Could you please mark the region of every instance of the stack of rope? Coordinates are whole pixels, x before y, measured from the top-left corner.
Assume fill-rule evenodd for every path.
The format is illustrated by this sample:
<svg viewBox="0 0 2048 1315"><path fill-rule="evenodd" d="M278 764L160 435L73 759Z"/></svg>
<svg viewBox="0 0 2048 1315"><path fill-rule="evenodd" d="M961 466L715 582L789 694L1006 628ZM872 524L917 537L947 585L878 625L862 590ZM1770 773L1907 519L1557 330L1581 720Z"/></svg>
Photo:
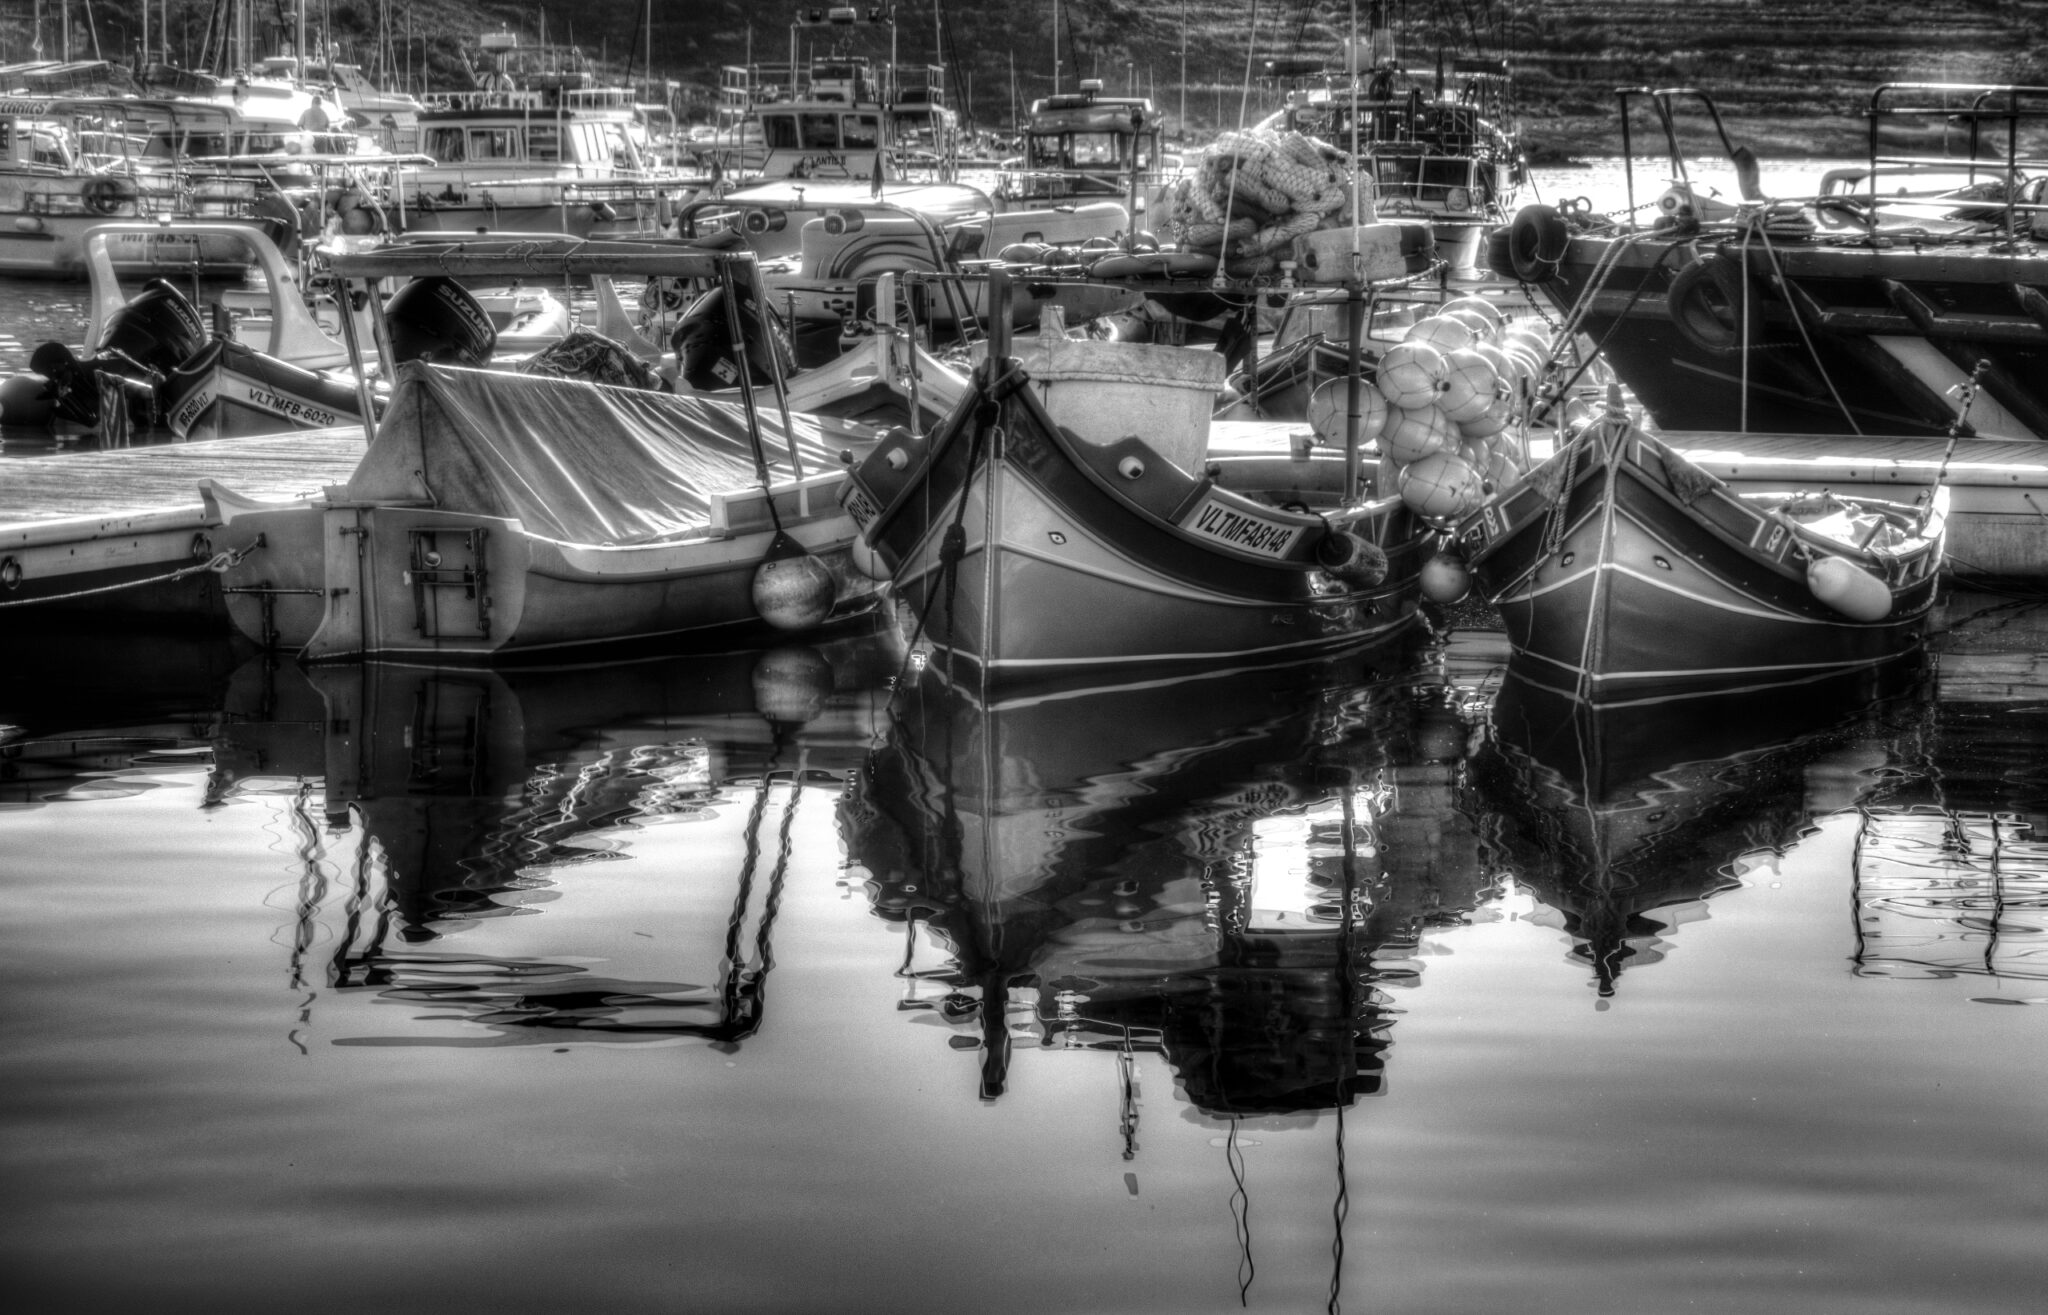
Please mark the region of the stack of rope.
<svg viewBox="0 0 2048 1315"><path fill-rule="evenodd" d="M1289 130L1256 129L1223 133L1205 152L1195 176L1183 178L1166 192L1162 206L1167 233L1185 249L1219 255L1229 276L1244 278L1270 272L1291 256L1296 240L1319 229L1352 224L1353 179L1348 165L1310 137Z"/></svg>

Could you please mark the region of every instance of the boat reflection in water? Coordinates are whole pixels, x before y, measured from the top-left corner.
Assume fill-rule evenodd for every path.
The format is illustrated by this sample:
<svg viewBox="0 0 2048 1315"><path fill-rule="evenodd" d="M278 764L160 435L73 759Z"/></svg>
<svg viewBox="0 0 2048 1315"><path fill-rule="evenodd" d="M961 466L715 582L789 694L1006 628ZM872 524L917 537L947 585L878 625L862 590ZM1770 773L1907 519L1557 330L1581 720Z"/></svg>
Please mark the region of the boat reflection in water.
<svg viewBox="0 0 2048 1315"><path fill-rule="evenodd" d="M1016 1044L1121 1051L1128 1152L1135 1127L1130 1058L1135 1051L1163 1052L1187 1101L1207 1116L1288 1115L1341 1107L1381 1089L1391 1013L1383 987L1414 978L1411 950L1431 922L1456 919L1482 899L1474 838L1450 800L1469 729L1436 690L1360 681L1355 663L1241 672L984 704L931 671L897 698L891 735L844 804L845 837L879 916L908 924L903 1007L954 1025L953 1047L980 1052L980 1095L1000 1097Z"/></svg>
<svg viewBox="0 0 2048 1315"><path fill-rule="evenodd" d="M1742 884L1747 854L1784 852L1826 814L1855 807L1869 813L1893 773L1887 716L1909 711L1896 701L1921 677L1920 663L1912 660L1830 677L1714 695L1596 708L1539 681L1512 660L1494 705L1491 743L1474 761L1474 775L1502 861L1540 902L1559 913L1601 996L1612 995L1623 968L1658 962L1668 947L1665 935L1702 914L1701 901Z"/></svg>
<svg viewBox="0 0 2048 1315"><path fill-rule="evenodd" d="M570 669L445 670L372 663L302 668L287 660L255 659L235 675L217 749L214 795L268 791L295 794L301 876L291 937L295 981L376 992L384 1001L437 1006L436 1017L482 1025L483 1031L408 1041L355 1037L340 1044L507 1045L695 1036L733 1045L760 1027L776 906L791 857L790 826L806 794L817 808L868 750L879 690L901 656L893 640L870 636L828 644ZM628 849L659 852L658 827L738 818L744 827L709 826L683 876L606 880L601 865ZM517 933L500 921L540 912L550 916ZM730 853L730 881L700 881ZM465 953L465 936L489 927L488 945ZM338 834L354 852L331 858L328 841ZM318 780L326 835L311 805Z"/></svg>

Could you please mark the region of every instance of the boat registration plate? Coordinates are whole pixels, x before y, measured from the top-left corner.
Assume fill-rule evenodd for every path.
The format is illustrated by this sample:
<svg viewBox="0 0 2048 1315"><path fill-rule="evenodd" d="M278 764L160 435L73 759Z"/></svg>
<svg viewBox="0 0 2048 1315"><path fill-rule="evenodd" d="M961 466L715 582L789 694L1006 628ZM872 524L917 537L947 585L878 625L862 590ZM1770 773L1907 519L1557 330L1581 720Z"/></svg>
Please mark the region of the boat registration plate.
<svg viewBox="0 0 2048 1315"><path fill-rule="evenodd" d="M1180 520L1181 528L1239 552L1275 560L1288 559L1304 532L1302 525L1266 515L1211 495L1198 504Z"/></svg>
<svg viewBox="0 0 2048 1315"><path fill-rule="evenodd" d="M841 499L843 508L858 527L865 529L879 513L879 509L863 490L849 483Z"/></svg>

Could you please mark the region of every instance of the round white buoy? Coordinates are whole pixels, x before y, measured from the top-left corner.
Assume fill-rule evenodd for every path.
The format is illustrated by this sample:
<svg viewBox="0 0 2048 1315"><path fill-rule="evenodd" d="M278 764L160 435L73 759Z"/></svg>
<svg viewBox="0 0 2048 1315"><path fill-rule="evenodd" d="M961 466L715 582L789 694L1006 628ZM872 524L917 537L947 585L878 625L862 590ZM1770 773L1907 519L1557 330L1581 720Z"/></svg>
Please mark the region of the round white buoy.
<svg viewBox="0 0 2048 1315"><path fill-rule="evenodd" d="M762 561L756 570L752 582L752 600L759 615L770 625L783 630L799 630L813 627L823 622L829 614L835 598L835 586L829 569L816 557L808 553L794 556L774 557Z"/></svg>
<svg viewBox="0 0 2048 1315"><path fill-rule="evenodd" d="M855 570L868 579L878 581L888 581L892 574L880 555L868 542L864 536L856 536L850 545L850 560Z"/></svg>
<svg viewBox="0 0 2048 1315"><path fill-rule="evenodd" d="M1462 456L1441 451L1410 464L1402 482L1402 496L1410 507L1424 516L1446 518L1458 516L1476 506L1483 498L1481 476Z"/></svg>
<svg viewBox="0 0 2048 1315"><path fill-rule="evenodd" d="M1818 600L1853 620L1871 622L1883 619L1891 611L1892 595L1885 582L1844 558L1822 555L1811 561L1807 569L1807 581L1810 590Z"/></svg>
<svg viewBox="0 0 2048 1315"><path fill-rule="evenodd" d="M1447 418L1454 422L1476 419L1493 403L1499 392L1498 374L1486 356L1468 348L1450 352L1446 358L1445 388L1438 403Z"/></svg>
<svg viewBox="0 0 2048 1315"><path fill-rule="evenodd" d="M1475 417L1457 422L1457 427L1462 437L1468 439L1485 439L1501 433L1506 429L1512 418L1512 405L1507 398L1497 397Z"/></svg>
<svg viewBox="0 0 2048 1315"><path fill-rule="evenodd" d="M48 424L52 411L51 401L44 395L49 381L40 374L24 372L12 375L0 382L0 424L29 426Z"/></svg>
<svg viewBox="0 0 2048 1315"><path fill-rule="evenodd" d="M1469 594L1472 582L1471 572L1460 555L1455 553L1439 552L1431 557L1424 565L1420 576L1420 588L1425 598L1440 604L1457 603Z"/></svg>
<svg viewBox="0 0 2048 1315"><path fill-rule="evenodd" d="M761 654L751 674L756 710L763 718L776 723L801 725L817 718L837 683L830 662L817 650L808 646L793 645L774 649Z"/></svg>
<svg viewBox="0 0 2048 1315"><path fill-rule="evenodd" d="M1428 343L1404 341L1382 355L1376 370L1376 383L1379 390L1394 407L1412 409L1434 403L1443 391L1446 365L1442 352Z"/></svg>
<svg viewBox="0 0 2048 1315"><path fill-rule="evenodd" d="M1317 386L1306 403L1306 419L1318 439L1324 444L1341 448L1345 442L1348 424L1349 380L1345 378L1329 379ZM1359 389L1359 411L1358 441L1363 445L1378 438L1389 418L1390 406L1384 395L1369 382L1363 382Z"/></svg>
<svg viewBox="0 0 2048 1315"><path fill-rule="evenodd" d="M1426 343L1445 353L1469 346L1474 336L1469 325L1454 317L1439 314L1415 322L1403 335L1404 342Z"/></svg>
<svg viewBox="0 0 2048 1315"><path fill-rule="evenodd" d="M1485 298L1473 294L1454 298L1444 303L1439 309L1440 314L1470 315L1484 320L1489 327L1489 336L1499 331L1505 322L1505 318L1499 308Z"/></svg>
<svg viewBox="0 0 2048 1315"><path fill-rule="evenodd" d="M1456 429L1435 405L1429 405L1418 408L1395 408L1379 437L1382 453L1405 465L1447 448L1456 440Z"/></svg>

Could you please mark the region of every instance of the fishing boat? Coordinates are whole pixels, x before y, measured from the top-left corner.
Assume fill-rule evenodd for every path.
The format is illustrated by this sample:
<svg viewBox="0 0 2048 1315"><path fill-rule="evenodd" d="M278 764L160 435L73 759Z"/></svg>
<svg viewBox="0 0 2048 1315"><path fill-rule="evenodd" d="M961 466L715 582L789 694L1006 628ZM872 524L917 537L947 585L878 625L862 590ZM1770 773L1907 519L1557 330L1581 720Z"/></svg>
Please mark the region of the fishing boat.
<svg viewBox="0 0 2048 1315"><path fill-rule="evenodd" d="M121 231L109 254L123 275L175 272L217 277L241 274L247 261L241 244L203 232L154 227L157 223L202 218L254 227L276 222L259 207L259 188L253 180L217 177L193 170L187 160L147 157L144 148L153 124L169 121L220 127L232 113L221 107L176 101L0 96L0 274L39 278L75 279L87 275L86 233L113 220L129 220L134 226ZM89 155L84 148L88 139L102 149Z"/></svg>
<svg viewBox="0 0 2048 1315"><path fill-rule="evenodd" d="M865 432L799 415L764 417L746 371L738 405L551 377L501 373L387 358L383 375L395 381L385 423L363 416L371 445L351 477L309 504L281 511L240 507L231 491L214 486L229 551L243 554L223 577L232 621L252 639L320 661L376 656L463 663L526 659L597 645L722 640L750 633L811 630L871 608L879 590L850 565L855 527L832 499L846 476L833 462L849 441L862 448ZM353 292L380 278L478 279L632 274L733 281L754 278L751 255L689 247L564 241L551 250L530 238L478 238L386 244L325 254L331 270ZM389 324L379 324L377 339L397 349Z"/></svg>
<svg viewBox="0 0 2048 1315"><path fill-rule="evenodd" d="M2040 176L2048 163L2038 139L2048 115L2048 88L2007 85L1887 83L1869 97L1869 159L1821 179L1808 195L1765 196L1753 154L1732 142L1709 95L1694 89L1620 91L1631 213L1648 209L1648 222L1617 225L1579 206L1524 208L1509 229L1503 271L1537 286L1595 341L1662 430L1945 436L1960 416L1967 436L2048 439L2048 201ZM1664 136L1669 184L1639 189L1633 115L1653 111ZM1733 178L1730 195L1716 195L1696 158L1702 152L1680 128L1703 119Z"/></svg>
<svg viewBox="0 0 2048 1315"><path fill-rule="evenodd" d="M1022 153L1000 170L992 195L1004 208L1027 209L1108 199L1127 202L1135 215L1156 207L1164 189L1184 174L1178 157L1169 157L1161 145L1162 114L1148 97L1107 95L1101 79L1082 79L1077 91L1044 97L1032 103L1022 129Z"/></svg>
<svg viewBox="0 0 2048 1315"><path fill-rule="evenodd" d="M431 93L419 118L419 149L435 163L399 171L395 222L409 230L435 232L529 232L595 236L652 233L701 184L643 156L633 131L636 108L631 88L597 85L593 66L572 48L522 47L515 32L486 33L483 44L490 71L479 74L480 89Z"/></svg>
<svg viewBox="0 0 2048 1315"><path fill-rule="evenodd" d="M1512 217L1527 168L1517 133L1513 79L1506 59L1473 55L1446 57L1440 46L1433 69L1410 67L1399 54L1386 6L1374 6L1380 24L1367 38L1347 40L1337 59L1270 60L1264 68L1269 78L1294 82L1282 107L1260 123L1259 127L1298 132L1324 142L1349 158L1364 176L1375 211L1382 217L1428 221L1451 281L1494 281L1487 262L1489 238Z"/></svg>
<svg viewBox="0 0 2048 1315"><path fill-rule="evenodd" d="M989 276L994 305L988 350L967 397L929 438L889 435L858 465L842 495L882 576L893 582L943 663L992 688L1008 683L1088 678L1106 670L1298 659L1382 640L1413 622L1427 528L1394 493L1364 492L1353 454L1320 462L1305 458L1285 489L1235 484L1228 463L1209 459L1209 416L1223 364L1214 352L1153 345L1073 340L1043 325L1037 349L1014 361L1002 303L1009 281L999 270Z"/></svg>
<svg viewBox="0 0 2048 1315"><path fill-rule="evenodd" d="M919 323L970 336L987 314L984 283L959 277L971 262L1028 251L1037 260L1051 252L1111 254L1113 237L1129 228L1129 211L1116 199L1004 211L981 189L958 183L903 184L878 189L864 184L780 181L697 199L678 213L678 232L687 239L732 235L759 255L775 303L790 319L799 365L817 365L837 353L839 336L872 295L863 289L881 275L931 275L919 286ZM1135 299L1127 290L1105 283L1050 279L1022 284L1013 291L1012 323L1029 325L1049 303L1075 323L1131 305Z"/></svg>
<svg viewBox="0 0 2048 1315"><path fill-rule="evenodd" d="M1884 663L1914 649L1935 602L1945 540L1949 490L1939 482L1916 504L1795 492L1741 496L1614 410L1583 426L1546 463L1488 498L1456 524L1451 579L1462 566L1500 613L1512 647L1527 668L1593 704L1635 704L1764 684Z"/></svg>
<svg viewBox="0 0 2048 1315"><path fill-rule="evenodd" d="M956 170L960 141L959 115L945 103L943 66L898 62L894 5L799 8L791 24L787 62L751 62L722 68L715 127L694 150L725 179L744 184L773 180L870 181L878 178L926 182L952 179ZM887 56L871 51L886 37Z"/></svg>

